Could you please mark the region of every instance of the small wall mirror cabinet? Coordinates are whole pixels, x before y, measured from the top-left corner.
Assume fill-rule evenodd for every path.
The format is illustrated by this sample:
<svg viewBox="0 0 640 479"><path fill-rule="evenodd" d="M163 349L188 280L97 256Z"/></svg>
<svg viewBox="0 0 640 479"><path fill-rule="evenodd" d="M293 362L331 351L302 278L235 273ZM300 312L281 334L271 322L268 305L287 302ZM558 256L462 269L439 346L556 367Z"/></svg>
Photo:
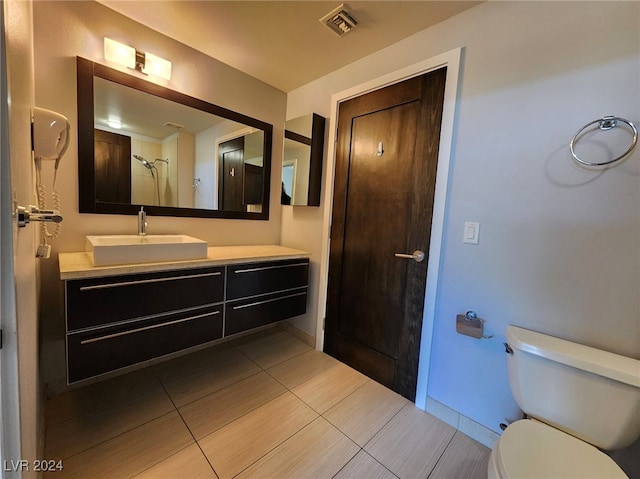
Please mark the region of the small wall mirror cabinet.
<svg viewBox="0 0 640 479"><path fill-rule="evenodd" d="M321 181L325 134L325 119L316 113L286 121L285 132L282 175L282 189L281 204L297 206L320 206Z"/></svg>

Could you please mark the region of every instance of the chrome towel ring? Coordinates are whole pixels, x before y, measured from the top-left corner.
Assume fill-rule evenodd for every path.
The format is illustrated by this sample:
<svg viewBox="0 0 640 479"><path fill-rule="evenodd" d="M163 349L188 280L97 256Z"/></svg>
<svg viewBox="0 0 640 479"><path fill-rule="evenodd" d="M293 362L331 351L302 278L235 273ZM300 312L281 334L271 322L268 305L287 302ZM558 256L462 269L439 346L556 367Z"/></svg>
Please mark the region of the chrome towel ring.
<svg viewBox="0 0 640 479"><path fill-rule="evenodd" d="M583 165L592 167L609 165L622 159L628 155L635 147L638 139L638 132L633 123L623 118L611 116L606 116L604 117L590 122L585 125L575 134L570 143L570 150L573 157L576 161ZM574 149L574 146L581 133L588 127L597 123L599 129L605 131L610 130L618 126L618 122L624 123L632 130L633 134L632 143L626 151L614 159L603 162L588 162L579 158Z"/></svg>

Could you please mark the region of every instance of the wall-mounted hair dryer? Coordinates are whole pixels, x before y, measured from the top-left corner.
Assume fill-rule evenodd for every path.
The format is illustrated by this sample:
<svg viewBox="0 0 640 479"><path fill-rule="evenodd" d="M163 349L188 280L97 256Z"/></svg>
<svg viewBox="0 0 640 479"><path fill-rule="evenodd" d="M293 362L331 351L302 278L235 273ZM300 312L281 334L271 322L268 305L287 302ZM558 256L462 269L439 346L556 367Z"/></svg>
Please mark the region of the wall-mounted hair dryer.
<svg viewBox="0 0 640 479"><path fill-rule="evenodd" d="M33 117L33 147L36 164L42 160L55 160L55 169L57 169L60 160L66 151L69 141L70 124L66 117L56 112L37 107L35 107Z"/></svg>
<svg viewBox="0 0 640 479"><path fill-rule="evenodd" d="M51 249L46 240L58 237L62 220L59 198L55 185L59 163L67 149L69 142L70 124L66 117L56 112L40 108L34 107L32 118L32 145L36 169L36 183L38 202L38 206L30 205L26 207L16 206L16 214L18 226L23 227L32 221L40 221L41 241L35 257L49 258ZM46 193L42 181L41 173L43 160L55 161L54 167L53 188L52 196L54 209L47 209L45 197ZM45 224L49 222L56 223L54 231L50 233Z"/></svg>

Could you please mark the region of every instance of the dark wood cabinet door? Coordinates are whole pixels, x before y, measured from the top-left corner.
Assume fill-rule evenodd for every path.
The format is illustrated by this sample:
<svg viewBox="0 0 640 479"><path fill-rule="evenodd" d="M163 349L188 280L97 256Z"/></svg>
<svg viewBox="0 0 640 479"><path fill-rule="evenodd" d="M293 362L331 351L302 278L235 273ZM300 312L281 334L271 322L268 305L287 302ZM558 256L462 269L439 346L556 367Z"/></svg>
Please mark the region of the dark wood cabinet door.
<svg viewBox="0 0 640 479"><path fill-rule="evenodd" d="M309 259L297 259L284 261L255 263L229 266L227 270L227 289L226 296L227 300L231 300L280 291L284 291L307 286L308 282Z"/></svg>
<svg viewBox="0 0 640 479"><path fill-rule="evenodd" d="M67 281L66 285L67 329L71 331L173 311L223 302L224 296L224 267L217 267L156 273L140 274Z"/></svg>
<svg viewBox="0 0 640 479"><path fill-rule="evenodd" d="M224 335L229 335L248 330L300 315L306 313L307 295L307 289L303 288L285 293L280 293L260 296L249 299L234 301L226 303Z"/></svg>
<svg viewBox="0 0 640 479"><path fill-rule="evenodd" d="M235 265L227 267L227 279L225 321L225 335L233 334L253 328L300 315L306 313L309 259L300 259Z"/></svg>
<svg viewBox="0 0 640 479"><path fill-rule="evenodd" d="M128 323L82 331L67 335L67 354L68 382L71 383L112 371L221 338L223 319L223 305L220 305L167 315L162 317L137 320Z"/></svg>

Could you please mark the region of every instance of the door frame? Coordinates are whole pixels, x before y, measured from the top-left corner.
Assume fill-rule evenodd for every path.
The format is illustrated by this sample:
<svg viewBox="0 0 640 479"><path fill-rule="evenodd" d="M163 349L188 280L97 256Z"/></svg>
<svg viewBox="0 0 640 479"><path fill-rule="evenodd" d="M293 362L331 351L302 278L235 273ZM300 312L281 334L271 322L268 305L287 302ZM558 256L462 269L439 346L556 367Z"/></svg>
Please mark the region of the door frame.
<svg viewBox="0 0 640 479"><path fill-rule="evenodd" d="M322 241L316 339L316 349L322 350L324 345L324 321L326 310L329 264L330 231L331 225L335 172L338 108L341 102L443 67L447 68L439 149L429 251L429 258L421 337L415 406L424 410L426 406L431 349L436 306L438 280L440 269L451 154L453 147L453 139L458 85L462 48L460 47L381 76L332 95L327 160L327 174L325 180L325 194L322 234Z"/></svg>

